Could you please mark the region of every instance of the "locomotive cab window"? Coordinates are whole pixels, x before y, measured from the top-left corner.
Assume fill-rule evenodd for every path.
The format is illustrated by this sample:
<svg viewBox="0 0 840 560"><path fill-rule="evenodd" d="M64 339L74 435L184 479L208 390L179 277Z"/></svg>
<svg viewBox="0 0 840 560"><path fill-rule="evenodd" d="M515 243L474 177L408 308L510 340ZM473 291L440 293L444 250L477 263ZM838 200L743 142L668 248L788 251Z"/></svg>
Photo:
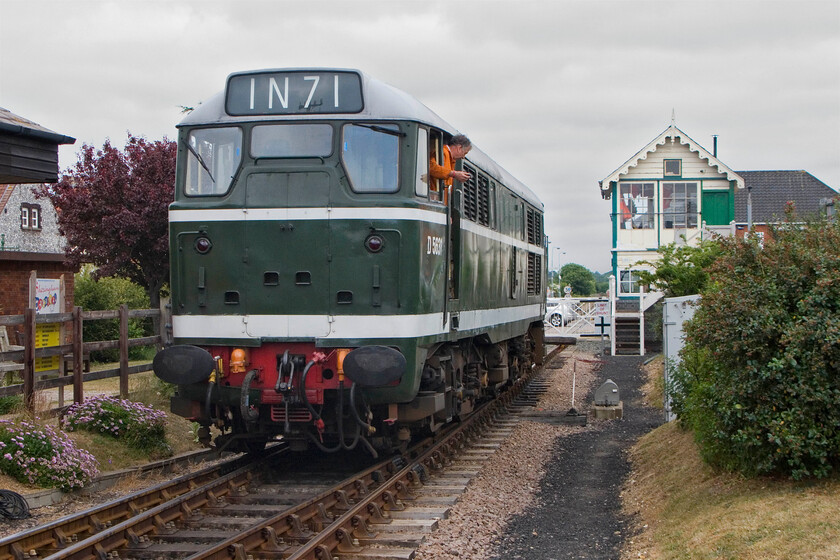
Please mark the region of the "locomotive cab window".
<svg viewBox="0 0 840 560"><path fill-rule="evenodd" d="M276 125L259 125L254 127L251 134L250 152L252 157L257 158L321 157L329 157L332 153L333 127L328 124L278 124Z"/></svg>
<svg viewBox="0 0 840 560"><path fill-rule="evenodd" d="M418 130L417 153L417 158L415 180L415 194L424 198L428 196L429 192L429 180L430 182L429 166L428 131L422 128Z"/></svg>
<svg viewBox="0 0 840 560"><path fill-rule="evenodd" d="M427 150L428 154L427 161L432 158L437 162L442 161L442 145L443 147L442 133L438 130L431 129L429 143ZM430 184L429 182L430 190L429 194L430 200L443 202L443 199L441 187L442 181L438 179L434 178L429 175Z"/></svg>
<svg viewBox="0 0 840 560"><path fill-rule="evenodd" d="M400 138L405 135L396 124L376 124L354 123L344 125L342 133L342 143L341 158L353 191L359 193L390 193L397 192L399 188L399 172Z"/></svg>
<svg viewBox="0 0 840 560"><path fill-rule="evenodd" d="M186 143L187 152L186 177L184 189L187 196L216 196L225 194L228 190L241 161L242 139L242 130L236 127L192 129Z"/></svg>

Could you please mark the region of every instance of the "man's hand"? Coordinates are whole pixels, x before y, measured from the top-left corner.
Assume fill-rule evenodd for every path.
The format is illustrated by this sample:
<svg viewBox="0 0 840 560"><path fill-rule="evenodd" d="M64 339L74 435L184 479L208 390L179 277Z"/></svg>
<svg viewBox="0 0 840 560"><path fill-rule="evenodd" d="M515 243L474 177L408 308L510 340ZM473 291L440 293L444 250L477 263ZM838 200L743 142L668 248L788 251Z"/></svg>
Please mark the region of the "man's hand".
<svg viewBox="0 0 840 560"><path fill-rule="evenodd" d="M453 170L450 174L453 178L461 182L467 182L470 178L470 174L466 171L461 171Z"/></svg>

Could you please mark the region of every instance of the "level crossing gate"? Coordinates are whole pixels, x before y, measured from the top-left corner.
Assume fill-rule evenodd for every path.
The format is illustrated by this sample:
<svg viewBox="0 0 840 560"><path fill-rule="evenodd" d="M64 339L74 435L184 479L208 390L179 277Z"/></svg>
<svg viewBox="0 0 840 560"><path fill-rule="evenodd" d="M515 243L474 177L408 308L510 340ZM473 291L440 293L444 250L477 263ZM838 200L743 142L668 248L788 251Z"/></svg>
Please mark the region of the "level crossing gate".
<svg viewBox="0 0 840 560"><path fill-rule="evenodd" d="M610 300L606 298L567 298L563 298L564 308L568 310L568 318L559 324L553 326L546 316L545 329L546 335L584 337L603 336L608 337L610 333Z"/></svg>

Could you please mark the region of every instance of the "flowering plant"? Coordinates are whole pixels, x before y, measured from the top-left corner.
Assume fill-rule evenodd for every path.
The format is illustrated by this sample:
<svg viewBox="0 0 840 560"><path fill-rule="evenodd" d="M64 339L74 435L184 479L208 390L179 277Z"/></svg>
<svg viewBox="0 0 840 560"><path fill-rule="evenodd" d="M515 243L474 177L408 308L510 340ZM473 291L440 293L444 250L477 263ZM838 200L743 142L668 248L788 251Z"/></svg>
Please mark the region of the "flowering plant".
<svg viewBox="0 0 840 560"><path fill-rule="evenodd" d="M63 424L68 431L81 430L106 435L119 439L131 447L166 456L171 455L171 450L165 438L165 413L144 404L108 396L100 395L72 405L64 415Z"/></svg>
<svg viewBox="0 0 840 560"><path fill-rule="evenodd" d="M16 423L0 419L0 470L21 482L26 482L43 487L55 487L66 491L81 487L99 472L98 461L86 451L77 448L72 440L64 433L49 426L40 426L24 421Z"/></svg>

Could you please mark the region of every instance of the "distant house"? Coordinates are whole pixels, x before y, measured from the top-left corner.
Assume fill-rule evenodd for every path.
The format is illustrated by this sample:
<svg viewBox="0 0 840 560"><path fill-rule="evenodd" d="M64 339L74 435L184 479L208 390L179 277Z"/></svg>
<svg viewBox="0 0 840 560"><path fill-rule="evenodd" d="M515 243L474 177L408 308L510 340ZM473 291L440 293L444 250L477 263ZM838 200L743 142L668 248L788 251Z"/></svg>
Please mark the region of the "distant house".
<svg viewBox="0 0 840 560"><path fill-rule="evenodd" d="M25 308L31 305L31 278L65 278L65 310L73 307L73 270L64 265L64 240L58 232L56 212L49 199L37 199L33 192L39 184L56 182L58 178L58 145L75 143L75 139L51 131L0 107L0 280L0 314L9 315L22 314Z"/></svg>
<svg viewBox="0 0 840 560"><path fill-rule="evenodd" d="M745 188L745 179L726 165L674 125L671 125L617 169L599 182L602 198L612 202L612 272L617 281L617 296L621 299L639 299L640 293L637 270L653 268L641 262L656 260L658 247L673 243L695 244L714 233L732 235L736 196Z"/></svg>
<svg viewBox="0 0 840 560"><path fill-rule="evenodd" d="M785 208L789 202L794 205L798 217L803 218L816 215L825 211L825 204L838 196L838 192L833 189L806 171L800 170L783 170L781 171L739 171L738 174L744 178L746 188L736 193L735 200L735 235L742 238L747 232L750 222L754 233L761 237L766 235L771 225L785 219Z"/></svg>

